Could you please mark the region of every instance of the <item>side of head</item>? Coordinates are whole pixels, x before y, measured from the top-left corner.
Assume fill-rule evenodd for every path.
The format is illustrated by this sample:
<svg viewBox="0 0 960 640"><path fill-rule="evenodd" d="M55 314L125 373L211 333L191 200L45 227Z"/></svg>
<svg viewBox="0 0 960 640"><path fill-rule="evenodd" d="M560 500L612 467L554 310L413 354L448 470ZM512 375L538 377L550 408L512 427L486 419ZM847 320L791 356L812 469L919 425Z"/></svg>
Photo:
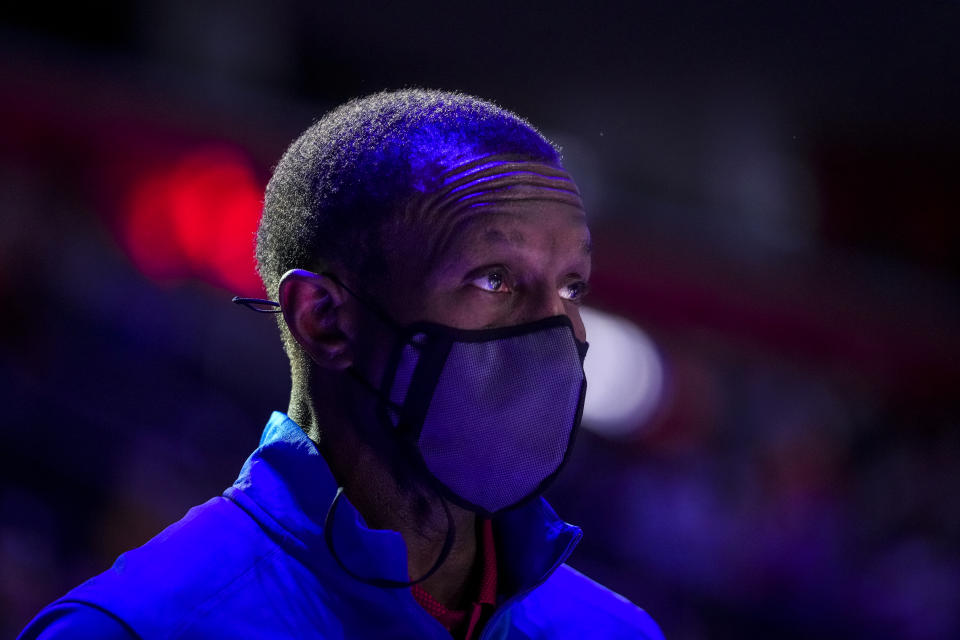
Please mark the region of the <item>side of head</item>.
<svg viewBox="0 0 960 640"><path fill-rule="evenodd" d="M347 273L368 289L388 286L394 261L388 260L407 224L413 203L434 192L442 185L444 171L487 156L508 156L560 167L560 157L556 148L523 119L486 101L459 93L412 89L380 93L348 102L325 115L291 144L277 166L266 191L263 213L257 237L257 263L268 295L279 300L281 278L291 269ZM295 386L308 369L310 358L289 331L288 320L280 322L284 343L291 362ZM331 297L329 305L342 302Z"/></svg>

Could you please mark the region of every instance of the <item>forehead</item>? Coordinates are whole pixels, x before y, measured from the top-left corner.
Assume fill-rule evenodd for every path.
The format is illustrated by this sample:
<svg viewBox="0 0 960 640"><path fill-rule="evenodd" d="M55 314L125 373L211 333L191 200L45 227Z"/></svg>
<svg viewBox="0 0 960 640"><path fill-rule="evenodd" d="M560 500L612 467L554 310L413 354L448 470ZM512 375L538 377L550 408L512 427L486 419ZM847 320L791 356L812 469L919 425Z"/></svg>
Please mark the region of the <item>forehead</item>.
<svg viewBox="0 0 960 640"><path fill-rule="evenodd" d="M495 203L486 206L471 209L457 216L448 218L434 229L434 235L444 238L432 253L437 265L459 258L510 251L521 253L549 254L559 259L578 259L590 255L590 237L584 212L577 207L543 198L531 197L526 199Z"/></svg>
<svg viewBox="0 0 960 640"><path fill-rule="evenodd" d="M548 252L561 257L582 257L589 254L589 238L583 206L575 183L563 169L552 165L500 156L480 159L451 169L444 176L443 185L418 203L415 228L424 267L431 269L462 256L503 250Z"/></svg>

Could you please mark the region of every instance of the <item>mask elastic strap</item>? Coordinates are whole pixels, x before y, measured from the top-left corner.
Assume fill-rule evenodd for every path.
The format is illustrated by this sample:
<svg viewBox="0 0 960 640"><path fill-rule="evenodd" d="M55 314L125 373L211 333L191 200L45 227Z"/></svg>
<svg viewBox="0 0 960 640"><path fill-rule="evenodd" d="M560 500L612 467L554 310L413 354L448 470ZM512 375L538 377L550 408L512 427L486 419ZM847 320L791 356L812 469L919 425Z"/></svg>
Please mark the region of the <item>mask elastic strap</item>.
<svg viewBox="0 0 960 640"><path fill-rule="evenodd" d="M326 271L318 273L329 278L339 285L377 317L379 319L390 327L395 330L400 330L401 328L379 305L365 295L360 295L352 288L347 286L336 274Z"/></svg>
<svg viewBox="0 0 960 640"><path fill-rule="evenodd" d="M448 526L443 546L437 559L432 567L420 578L410 581L396 581L383 578L370 578L361 576L349 569L335 551L333 539L333 527L337 506L344 493L343 487L339 487L327 513L324 524L324 538L329 551L341 569L353 578L364 583L383 588L406 588L422 582L430 577L437 571L447 558L452 548L455 536L455 527L451 513L445 501L441 499L447 519Z"/></svg>
<svg viewBox="0 0 960 640"><path fill-rule="evenodd" d="M400 410L402 409L401 405L393 401L374 385L364 376L359 372L355 366L352 365L346 369L347 373L378 400L384 404L387 408L395 413L399 416Z"/></svg>

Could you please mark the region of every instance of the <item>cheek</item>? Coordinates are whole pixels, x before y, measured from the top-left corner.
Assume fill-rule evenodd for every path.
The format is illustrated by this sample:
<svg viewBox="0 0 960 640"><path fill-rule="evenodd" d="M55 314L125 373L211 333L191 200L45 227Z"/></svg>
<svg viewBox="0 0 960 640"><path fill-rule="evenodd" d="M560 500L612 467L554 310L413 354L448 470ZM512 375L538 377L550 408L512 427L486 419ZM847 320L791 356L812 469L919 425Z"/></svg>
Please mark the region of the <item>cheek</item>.
<svg viewBox="0 0 960 640"><path fill-rule="evenodd" d="M396 334L378 319L368 314L364 314L354 327L352 335L352 346L355 356L355 363L362 373L366 375L373 384L378 385L381 381L396 340Z"/></svg>

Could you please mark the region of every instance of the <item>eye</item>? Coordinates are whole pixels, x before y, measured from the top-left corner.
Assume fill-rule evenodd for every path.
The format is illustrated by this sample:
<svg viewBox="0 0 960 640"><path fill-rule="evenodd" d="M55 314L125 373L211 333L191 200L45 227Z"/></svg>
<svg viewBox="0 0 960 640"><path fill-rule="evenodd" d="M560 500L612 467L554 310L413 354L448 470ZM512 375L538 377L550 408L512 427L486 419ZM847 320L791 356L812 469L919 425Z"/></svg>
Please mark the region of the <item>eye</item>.
<svg viewBox="0 0 960 640"><path fill-rule="evenodd" d="M506 293L511 291L510 287L506 284L506 278L504 272L493 270L484 273L479 277L470 280L470 284L482 290L497 293Z"/></svg>
<svg viewBox="0 0 960 640"><path fill-rule="evenodd" d="M589 284L584 281L577 281L567 284L560 288L559 293L560 297L566 300L574 302L578 302L588 294L589 290Z"/></svg>

